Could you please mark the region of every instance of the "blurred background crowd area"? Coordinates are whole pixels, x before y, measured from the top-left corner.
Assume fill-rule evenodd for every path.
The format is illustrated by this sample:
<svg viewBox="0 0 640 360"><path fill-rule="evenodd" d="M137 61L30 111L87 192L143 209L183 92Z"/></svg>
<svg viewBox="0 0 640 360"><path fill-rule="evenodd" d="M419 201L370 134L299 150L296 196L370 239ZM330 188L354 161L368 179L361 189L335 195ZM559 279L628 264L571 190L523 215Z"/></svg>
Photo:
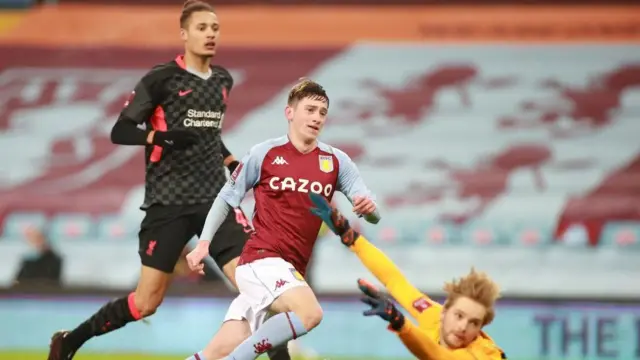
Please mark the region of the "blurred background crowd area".
<svg viewBox="0 0 640 360"><path fill-rule="evenodd" d="M287 131L281 113L289 86L303 75L323 83L331 99L330 119L321 139L346 151L354 159L382 209L383 219L376 227L352 221L397 263L416 286L439 299L443 282L467 272L471 265L487 272L501 284L506 298L490 331L515 359L580 359L640 358L640 288L640 9L631 2L591 1L519 1L352 0L221 0L214 2L222 25L221 45L215 61L231 70L236 83L225 119L222 138L235 156L241 156L254 144ZM0 349L42 349L50 332L89 315L102 298L134 289L139 271L137 234L142 216L144 161L142 148L111 145L109 132L135 82L153 65L173 59L181 50L178 21L182 1L60 1L0 0L0 265ZM308 278L325 304L327 322L350 333L368 333L369 339L336 340L335 333L318 331L303 341L321 354L371 357L371 337L385 349L373 355L389 358L407 358L407 352L382 330L370 330L369 321L359 317L355 279L372 277L333 235L321 231ZM175 327L163 327L163 315L193 328L188 319L204 327L222 316L232 292L211 261L204 278L191 273L181 260L165 313L154 317L152 330L138 327L96 341L95 351L146 351L174 353L209 336L176 340ZM151 331L160 349L121 341ZM34 334L32 340L12 335L12 325ZM347 212L349 204L338 194L335 203ZM527 334L523 337L513 336L516 324ZM53 320L36 319L34 309ZM242 206L252 212L251 195Z"/></svg>

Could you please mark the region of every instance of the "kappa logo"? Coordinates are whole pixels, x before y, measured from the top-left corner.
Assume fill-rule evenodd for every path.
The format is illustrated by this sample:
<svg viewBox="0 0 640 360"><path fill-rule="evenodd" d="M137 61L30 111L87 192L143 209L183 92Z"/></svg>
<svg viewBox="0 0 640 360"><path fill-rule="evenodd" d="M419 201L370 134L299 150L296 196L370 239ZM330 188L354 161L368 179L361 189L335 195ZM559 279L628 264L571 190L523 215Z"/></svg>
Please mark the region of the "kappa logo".
<svg viewBox="0 0 640 360"><path fill-rule="evenodd" d="M277 156L271 164L274 165L286 165L289 163L281 156Z"/></svg>
<svg viewBox="0 0 640 360"><path fill-rule="evenodd" d="M275 289L273 290L277 290L281 288L287 284L289 282L283 279L278 279L275 284Z"/></svg>

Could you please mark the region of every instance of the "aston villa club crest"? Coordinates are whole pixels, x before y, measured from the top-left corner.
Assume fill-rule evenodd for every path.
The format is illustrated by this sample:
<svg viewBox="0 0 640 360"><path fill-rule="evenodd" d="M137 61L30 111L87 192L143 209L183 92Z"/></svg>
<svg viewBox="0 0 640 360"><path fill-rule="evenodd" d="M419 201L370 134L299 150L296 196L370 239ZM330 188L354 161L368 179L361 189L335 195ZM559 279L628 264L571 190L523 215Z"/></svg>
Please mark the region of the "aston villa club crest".
<svg viewBox="0 0 640 360"><path fill-rule="evenodd" d="M333 161L333 157L329 155L319 155L319 167L322 172L329 173L333 171L334 170Z"/></svg>
<svg viewBox="0 0 640 360"><path fill-rule="evenodd" d="M299 281L304 282L305 282L305 280L303 276L294 268L290 268L290 270L294 278Z"/></svg>

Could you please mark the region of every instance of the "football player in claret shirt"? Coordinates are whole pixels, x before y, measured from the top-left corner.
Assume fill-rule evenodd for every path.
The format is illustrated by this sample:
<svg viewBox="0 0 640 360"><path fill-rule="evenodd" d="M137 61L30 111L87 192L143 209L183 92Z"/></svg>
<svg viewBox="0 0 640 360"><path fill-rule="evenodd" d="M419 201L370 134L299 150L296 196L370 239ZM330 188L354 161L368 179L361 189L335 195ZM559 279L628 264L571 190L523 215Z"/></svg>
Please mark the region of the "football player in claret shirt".
<svg viewBox="0 0 640 360"><path fill-rule="evenodd" d="M144 146L146 163L145 198L142 208L146 213L139 232L139 252L142 268L137 288L131 294L110 301L72 331L59 331L52 336L48 360L70 360L81 346L92 337L103 335L153 314L162 302L171 280L171 275L186 243L192 238L200 235L213 200L226 182L225 165L233 172L238 163L222 143L221 129L227 105L226 100L233 87L233 79L225 68L210 64L219 44L220 24L213 8L204 1L190 0L185 2L180 17L180 27L185 53L174 60L153 68L139 81L112 129L111 138L115 144ZM211 255L225 275L235 284L235 267L251 229L240 210L236 210L224 218L207 253ZM286 346L270 352L271 359L290 360Z"/></svg>
<svg viewBox="0 0 640 360"><path fill-rule="evenodd" d="M372 194L365 185L354 163L344 152L317 140L326 120L330 100L321 85L303 78L290 92L285 112L289 124L288 135L255 145L243 159L211 208L200 243L187 257L190 266L199 269L213 235L228 212L239 206L247 191L253 188L255 201L253 223L254 231L244 248L236 272L236 279L240 294L231 304L221 329L204 351L189 359L214 360L222 355L216 349L232 345L233 350L226 358L235 360L253 359L273 347L303 335L318 325L322 319L322 310L312 290L305 281L304 276L322 221L307 211L311 204L308 194L313 193L331 200L336 190L342 192L353 203L353 211L373 223L378 223L379 217ZM262 323L268 311L276 314Z"/></svg>
<svg viewBox="0 0 640 360"><path fill-rule="evenodd" d="M401 313L387 296L381 293L365 280L359 279L358 284L365 296L362 300L372 308L364 312L366 316L377 315L389 322L389 329L397 334L406 347L420 360L491 360L506 359L505 354L482 329L493 321L495 314L494 306L499 294L498 286L487 276L472 269L469 274L445 285L444 289L448 295L444 305L440 305L411 285L389 258L350 226L346 218L323 198L310 194L315 206L311 211L320 217L334 233L340 236L342 243L355 253L363 263L386 288L394 299L418 321L419 327L416 326Z"/></svg>

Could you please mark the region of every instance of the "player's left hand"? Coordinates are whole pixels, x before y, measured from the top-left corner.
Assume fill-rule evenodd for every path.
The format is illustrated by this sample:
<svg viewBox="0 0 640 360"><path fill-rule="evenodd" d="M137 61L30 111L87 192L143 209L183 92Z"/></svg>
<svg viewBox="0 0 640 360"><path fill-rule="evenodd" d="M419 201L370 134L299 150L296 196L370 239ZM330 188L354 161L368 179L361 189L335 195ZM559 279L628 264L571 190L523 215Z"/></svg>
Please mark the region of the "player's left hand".
<svg viewBox="0 0 640 360"><path fill-rule="evenodd" d="M187 264L191 270L197 272L201 275L204 275L204 267L203 260L209 253L209 246L210 242L200 240L197 246L186 255Z"/></svg>
<svg viewBox="0 0 640 360"><path fill-rule="evenodd" d="M375 315L379 316L385 321L389 322L389 326L392 330L399 331L404 325L405 321L405 317L396 307L391 299L387 296L381 293L370 284L363 279L359 279L358 282L360 289L366 296L360 300L372 307L363 313L364 316L371 316Z"/></svg>
<svg viewBox="0 0 640 360"><path fill-rule="evenodd" d="M353 198L353 212L359 216L371 214L376 211L376 205L374 201L370 198L361 196L357 196Z"/></svg>

